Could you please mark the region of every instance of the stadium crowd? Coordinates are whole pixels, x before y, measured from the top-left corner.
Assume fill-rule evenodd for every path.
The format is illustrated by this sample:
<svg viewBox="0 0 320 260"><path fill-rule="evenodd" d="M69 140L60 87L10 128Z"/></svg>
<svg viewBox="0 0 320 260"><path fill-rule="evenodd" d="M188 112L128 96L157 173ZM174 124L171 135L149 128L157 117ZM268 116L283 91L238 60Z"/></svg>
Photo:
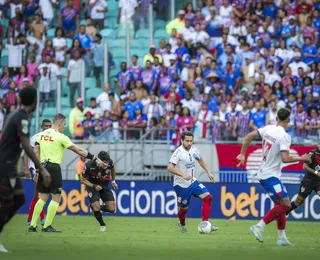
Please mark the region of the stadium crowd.
<svg viewBox="0 0 320 260"><path fill-rule="evenodd" d="M9 67L2 67L0 95L0 133L6 115L19 107L18 92L25 86L32 85L40 88L42 109L46 108L50 99L55 99L57 82L62 67L68 68L67 80L70 91L70 104L73 108L69 116L69 132L75 139L86 140L93 138L108 129L106 139L122 138L125 128L132 130L126 132L128 138L138 138L141 133L153 128L158 128L150 138L163 140L177 139L183 130L192 130L198 139L210 139L214 141L241 141L249 131L267 124L276 124L276 111L283 106L292 110L289 132L295 143L312 142L319 140L320 128L320 36L320 0L314 0L199 0L196 7L185 1L185 9L179 10L177 18L168 22L165 29L170 36L160 41L160 48L151 43L143 59L143 66L138 65L140 57L132 55L132 64L118 63L118 74L102 87L99 80L102 76L104 51L99 32L103 27L104 15L109 11L105 0L87 0L84 7L87 25L80 25L80 2L76 0L67 0L56 17L53 9L59 4L54 0L9 0L1 3L1 19L10 19L9 27L2 41L1 50L8 49ZM118 22L133 21L143 18L150 1L120 0ZM93 75L96 79L96 87L104 89L99 96L91 97L89 105L81 97L79 72L84 61L87 75ZM154 5L158 18L167 19L169 1L155 1ZM46 40L46 30L51 27L53 19L59 19L54 38ZM109 68L116 66L109 52ZM72 40L72 48L67 48L67 40ZM27 57L22 57L25 47Z"/></svg>

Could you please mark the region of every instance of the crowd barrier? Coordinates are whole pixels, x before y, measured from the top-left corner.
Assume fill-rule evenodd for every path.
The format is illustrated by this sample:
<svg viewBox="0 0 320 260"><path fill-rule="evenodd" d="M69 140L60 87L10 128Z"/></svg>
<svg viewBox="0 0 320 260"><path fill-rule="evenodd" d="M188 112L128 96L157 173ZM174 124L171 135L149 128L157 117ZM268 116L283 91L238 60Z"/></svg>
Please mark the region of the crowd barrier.
<svg viewBox="0 0 320 260"><path fill-rule="evenodd" d="M176 196L171 182L155 182L133 181L118 181L119 190L114 193L116 200L116 216L120 216L177 217L177 212ZM262 187L258 184L243 184L239 183L229 184L220 184L204 183L214 197L211 214L211 218L238 219L260 219L273 205L268 195ZM64 215L91 215L87 193L84 186L77 181L64 181L62 195L62 200L57 214ZM306 203L290 214L289 220L296 220L313 221L320 220L320 197L313 193L305 202ZM20 209L19 213L27 214L29 204L32 198L34 189L32 180L24 180L23 182L27 199L27 203ZM191 218L201 218L201 199L193 198L191 202L187 216ZM299 185L286 185L290 199L294 199L299 191Z"/></svg>

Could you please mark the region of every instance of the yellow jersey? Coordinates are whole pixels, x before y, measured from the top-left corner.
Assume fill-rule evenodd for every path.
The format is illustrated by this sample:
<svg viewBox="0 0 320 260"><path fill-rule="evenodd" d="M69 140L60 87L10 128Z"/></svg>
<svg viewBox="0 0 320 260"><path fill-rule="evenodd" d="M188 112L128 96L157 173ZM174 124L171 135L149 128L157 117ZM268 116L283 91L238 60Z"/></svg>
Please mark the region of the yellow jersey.
<svg viewBox="0 0 320 260"><path fill-rule="evenodd" d="M36 142L40 145L40 161L41 163L48 162L59 164L61 164L63 155L64 155L64 150L68 148L73 144L71 140L66 136L63 134L52 128L50 128L40 133Z"/></svg>

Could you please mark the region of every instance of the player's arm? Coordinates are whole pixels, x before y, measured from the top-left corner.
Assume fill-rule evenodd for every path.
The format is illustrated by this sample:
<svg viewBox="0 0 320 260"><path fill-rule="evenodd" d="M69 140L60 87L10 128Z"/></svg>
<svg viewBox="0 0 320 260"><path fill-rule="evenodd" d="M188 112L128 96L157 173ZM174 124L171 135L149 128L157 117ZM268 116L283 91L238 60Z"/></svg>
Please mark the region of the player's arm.
<svg viewBox="0 0 320 260"><path fill-rule="evenodd" d="M258 131L253 131L246 135L246 136L243 144L241 150L240 154L236 158L239 163L237 166L239 167L240 165L244 164L245 157L247 150L249 146L253 140L261 138L260 137L260 135Z"/></svg>
<svg viewBox="0 0 320 260"><path fill-rule="evenodd" d="M281 159L283 163L289 163L303 161L310 161L310 158L308 154L305 154L301 156L291 156L289 153L289 151L281 151Z"/></svg>
<svg viewBox="0 0 320 260"><path fill-rule="evenodd" d="M319 171L315 170L313 170L310 166L309 168L308 164L304 163L303 168L304 171L311 174L315 174L319 176L320 176L320 175Z"/></svg>
<svg viewBox="0 0 320 260"><path fill-rule="evenodd" d="M29 178L31 177L29 169L29 159L27 155L26 154L25 152L23 157L24 165L25 177Z"/></svg>
<svg viewBox="0 0 320 260"><path fill-rule="evenodd" d="M116 170L114 166L111 170L112 185L115 191L116 190L118 189L118 186L116 182Z"/></svg>
<svg viewBox="0 0 320 260"><path fill-rule="evenodd" d="M184 178L186 180L192 180L193 177L190 175L184 175L178 171L175 167L175 166L176 165L171 162L169 162L167 169L169 172L180 177Z"/></svg>
<svg viewBox="0 0 320 260"><path fill-rule="evenodd" d="M90 182L90 181L86 179L84 175L82 175L80 180L82 184L90 188L92 188L96 190L97 191L103 190L101 189L103 188L99 185L94 184Z"/></svg>
<svg viewBox="0 0 320 260"><path fill-rule="evenodd" d="M34 150L36 155L39 160L40 160L40 145L37 143L36 142Z"/></svg>
<svg viewBox="0 0 320 260"><path fill-rule="evenodd" d="M197 160L199 164L208 175L208 176L211 181L214 181L214 177L213 175L209 170L207 166L207 164L205 160L201 157L201 158Z"/></svg>

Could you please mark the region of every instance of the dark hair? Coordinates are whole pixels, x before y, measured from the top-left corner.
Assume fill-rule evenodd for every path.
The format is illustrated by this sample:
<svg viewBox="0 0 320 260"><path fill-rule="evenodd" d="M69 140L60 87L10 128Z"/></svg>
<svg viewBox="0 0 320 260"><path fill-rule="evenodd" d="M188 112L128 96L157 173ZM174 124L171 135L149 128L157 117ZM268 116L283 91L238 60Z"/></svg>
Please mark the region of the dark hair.
<svg viewBox="0 0 320 260"><path fill-rule="evenodd" d="M300 102L297 104L297 107L301 105L304 107L305 107L304 103Z"/></svg>
<svg viewBox="0 0 320 260"><path fill-rule="evenodd" d="M193 138L194 136L192 132L187 131L182 133L182 138L181 136L182 140L184 140L186 136L189 136Z"/></svg>
<svg viewBox="0 0 320 260"><path fill-rule="evenodd" d="M278 117L280 121L284 121L288 119L290 116L290 112L291 114L290 110L289 110L286 108L280 108L278 112L277 113L277 117Z"/></svg>
<svg viewBox="0 0 320 260"><path fill-rule="evenodd" d="M116 93L113 92L109 93L109 98L110 96L114 97L116 95L114 94Z"/></svg>
<svg viewBox="0 0 320 260"><path fill-rule="evenodd" d="M22 105L29 106L36 102L37 98L37 90L35 88L31 87L25 87L20 93L21 103Z"/></svg>
<svg viewBox="0 0 320 260"><path fill-rule="evenodd" d="M98 39L99 38L100 41L102 38L101 34L97 34L95 35Z"/></svg>
<svg viewBox="0 0 320 260"><path fill-rule="evenodd" d="M111 159L109 154L105 151L100 151L98 155L98 158L103 161L109 162Z"/></svg>
<svg viewBox="0 0 320 260"><path fill-rule="evenodd" d="M132 57L135 57L136 59L140 58L136 55L132 55Z"/></svg>
<svg viewBox="0 0 320 260"><path fill-rule="evenodd" d="M42 125L46 123L50 123L51 125L51 120L47 119L45 119L42 121Z"/></svg>
<svg viewBox="0 0 320 260"><path fill-rule="evenodd" d="M55 31L55 35L57 38L57 33L60 29L62 33L62 35L60 36L64 37L65 32L64 31L61 27L57 27Z"/></svg>
<svg viewBox="0 0 320 260"><path fill-rule="evenodd" d="M95 97L91 97L90 100L91 101L96 101L96 98Z"/></svg>
<svg viewBox="0 0 320 260"><path fill-rule="evenodd" d="M59 113L54 116L52 122L53 120L53 124L54 124L59 121L62 120L66 120L66 118L63 114Z"/></svg>
<svg viewBox="0 0 320 260"><path fill-rule="evenodd" d="M155 125L158 125L158 121L156 117L151 117L150 121L153 121Z"/></svg>

